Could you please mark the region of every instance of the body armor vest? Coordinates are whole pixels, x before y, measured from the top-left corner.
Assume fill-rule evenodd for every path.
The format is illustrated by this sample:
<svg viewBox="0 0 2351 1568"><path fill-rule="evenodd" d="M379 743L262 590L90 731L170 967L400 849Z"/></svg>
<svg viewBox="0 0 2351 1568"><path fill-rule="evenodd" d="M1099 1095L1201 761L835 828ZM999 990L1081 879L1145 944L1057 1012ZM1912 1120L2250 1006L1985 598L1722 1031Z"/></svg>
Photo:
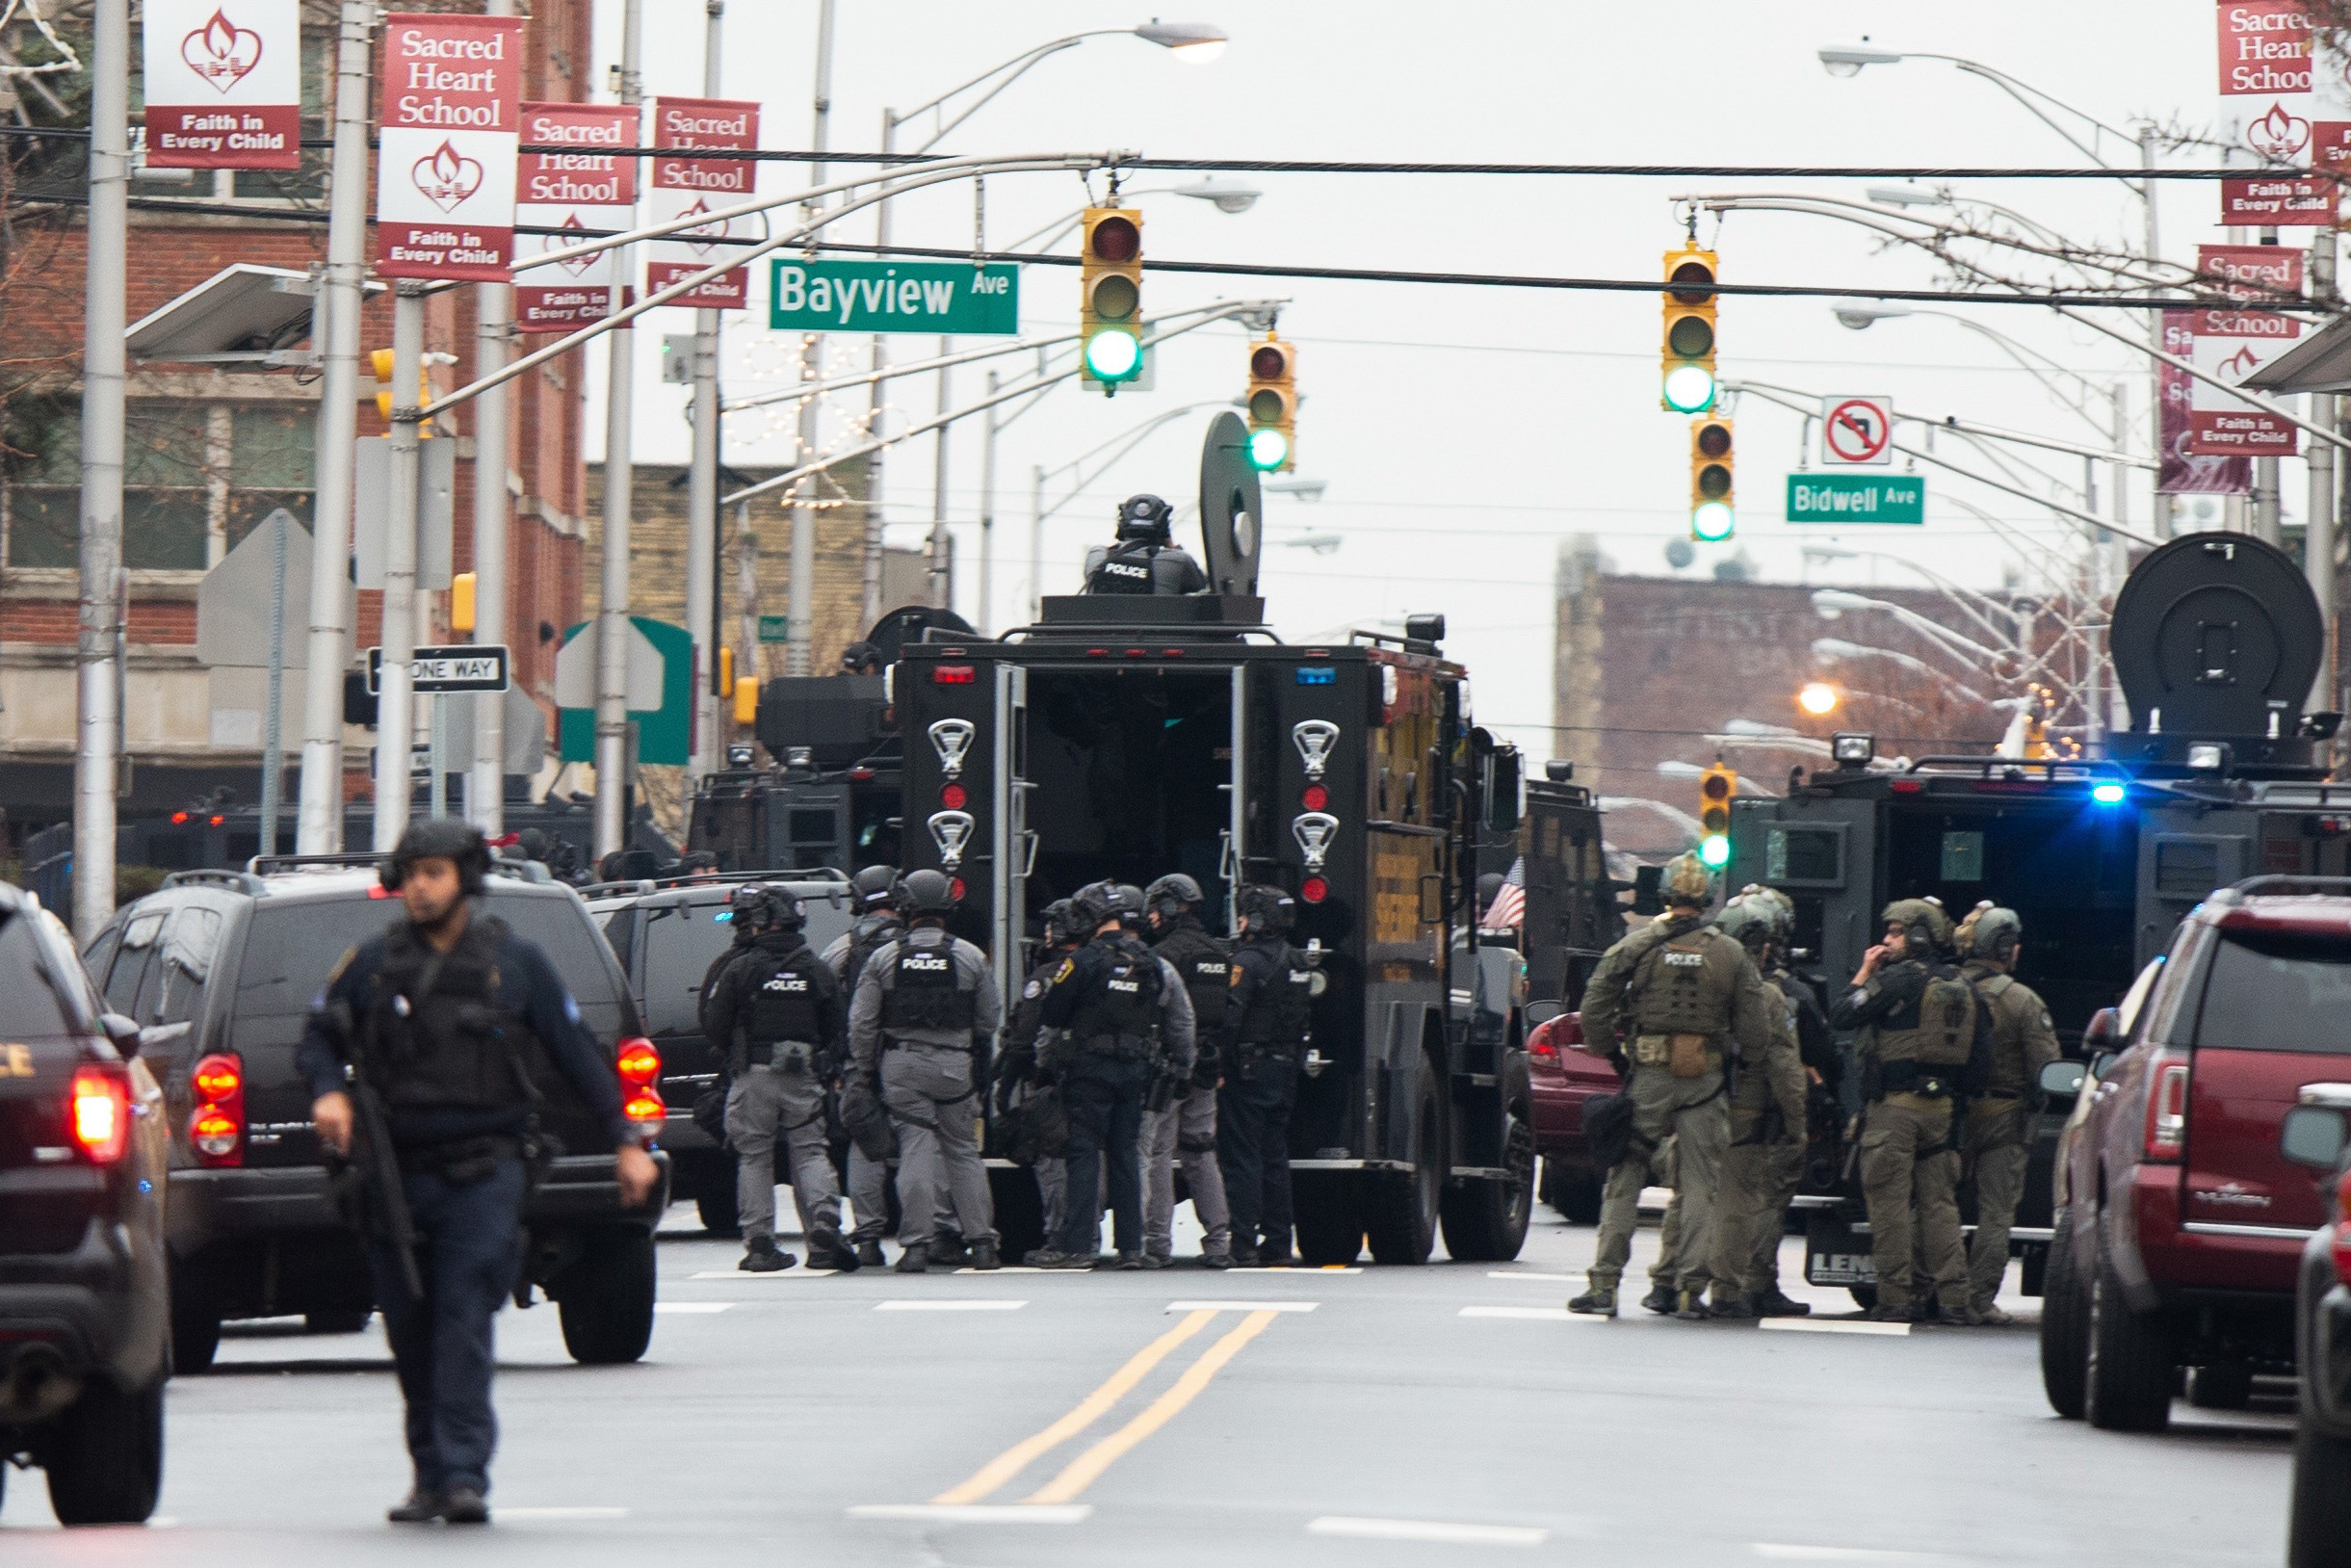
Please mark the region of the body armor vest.
<svg viewBox="0 0 2351 1568"><path fill-rule="evenodd" d="M850 942L844 954L842 971L839 977L846 988L853 991L867 965L879 950L904 934L905 927L896 912L884 911L861 917L852 928Z"/></svg>
<svg viewBox="0 0 2351 1568"><path fill-rule="evenodd" d="M1718 966L1708 961L1719 935L1701 926L1657 943L1636 962L1632 983L1633 1032L1636 1035L1689 1033L1722 1035L1729 1026L1729 991L1716 977Z"/></svg>
<svg viewBox="0 0 2351 1568"><path fill-rule="evenodd" d="M1913 1022L1901 1026L1891 1020L1877 1028L1877 1055L1886 1063L1912 1062L1927 1066L1953 1068L1968 1063L1972 1053L1977 1010L1981 1004L1972 986L1956 971L1941 965L1928 971L1924 991L1917 1004Z"/></svg>
<svg viewBox="0 0 2351 1568"><path fill-rule="evenodd" d="M1222 942L1189 921L1173 929L1158 945L1156 953L1176 970L1193 1006L1197 1036L1209 1041L1220 1034L1225 1022L1231 985L1229 951Z"/></svg>
<svg viewBox="0 0 2351 1568"><path fill-rule="evenodd" d="M476 913L457 945L446 954L436 954L409 926L397 926L388 934L383 967L377 976L367 1024L373 1044L366 1057L369 1080L391 1111L505 1111L537 1100L539 1046L522 1017L498 1001L499 958L508 931L502 921Z"/></svg>
<svg viewBox="0 0 2351 1568"><path fill-rule="evenodd" d="M1150 595L1156 592L1154 559L1158 552L1157 544L1146 541L1132 541L1112 549L1095 569L1088 583L1089 591L1098 594Z"/></svg>
<svg viewBox="0 0 2351 1568"><path fill-rule="evenodd" d="M1088 961L1092 972L1086 994L1079 1002L1070 1026L1072 1033L1085 1045L1107 1040L1131 1047L1146 1041L1159 1019L1162 974L1158 957L1132 937L1121 933L1105 942L1097 941L1098 955Z"/></svg>
<svg viewBox="0 0 2351 1568"><path fill-rule="evenodd" d="M977 1019L975 991L958 986L953 941L922 947L902 938L898 944L891 982L885 993L881 1021L884 1031L922 1030L969 1032Z"/></svg>
<svg viewBox="0 0 2351 1568"><path fill-rule="evenodd" d="M822 1030L818 974L823 968L803 941L782 954L765 951L745 960L749 1006L744 1013L744 1031L751 1044L766 1045L786 1041L816 1044Z"/></svg>
<svg viewBox="0 0 2351 1568"><path fill-rule="evenodd" d="M1241 1045L1287 1047L1301 1045L1307 1040L1311 1022L1311 992L1313 973L1302 954L1289 943L1278 941L1250 944L1273 961L1272 971L1242 1017L1238 1040Z"/></svg>

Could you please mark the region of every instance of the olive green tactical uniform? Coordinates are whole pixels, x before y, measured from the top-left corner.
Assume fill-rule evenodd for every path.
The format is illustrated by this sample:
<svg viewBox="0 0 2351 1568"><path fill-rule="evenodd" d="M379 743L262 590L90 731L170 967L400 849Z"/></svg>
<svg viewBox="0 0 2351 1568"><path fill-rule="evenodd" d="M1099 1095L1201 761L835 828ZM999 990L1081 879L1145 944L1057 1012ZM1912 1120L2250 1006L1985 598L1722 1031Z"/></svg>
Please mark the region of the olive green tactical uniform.
<svg viewBox="0 0 2351 1568"><path fill-rule="evenodd" d="M1727 1057L1760 1062L1772 1032L1761 980L1745 949L1694 911L1684 907L1667 919L1624 939L1605 954L1586 986L1582 1013L1585 1036L1599 1052L1620 1059L1637 1139L1651 1148L1670 1136L1675 1139L1674 1181L1682 1210L1674 1285L1679 1291L1705 1293L1714 1227L1713 1205L1721 1159L1729 1137L1729 1103L1724 1093ZM1607 1174L1591 1289L1614 1292L1629 1255L1638 1195L1650 1166L1649 1149L1640 1148Z"/></svg>
<svg viewBox="0 0 2351 1568"><path fill-rule="evenodd" d="M1993 1035L1991 1071L1987 1090L1969 1106L1963 1135L1964 1166L1975 1185L1977 1223L1969 1257L1970 1299L1978 1312L1993 1304L2005 1270L2015 1215L2023 1193L2029 1153L2028 1098L2036 1089L2042 1069L2061 1055L2047 1006L2035 992L2002 971L1977 960L1962 966L1990 1012Z"/></svg>
<svg viewBox="0 0 2351 1568"><path fill-rule="evenodd" d="M1807 1125L1806 1082L1794 1027L1794 1006L1779 983L1768 978L1761 982L1771 1031L1760 1069L1740 1072L1730 1096L1730 1140L1719 1175L1713 1256L1709 1269L1720 1300L1763 1293L1777 1283L1777 1250L1786 1208L1801 1180Z"/></svg>

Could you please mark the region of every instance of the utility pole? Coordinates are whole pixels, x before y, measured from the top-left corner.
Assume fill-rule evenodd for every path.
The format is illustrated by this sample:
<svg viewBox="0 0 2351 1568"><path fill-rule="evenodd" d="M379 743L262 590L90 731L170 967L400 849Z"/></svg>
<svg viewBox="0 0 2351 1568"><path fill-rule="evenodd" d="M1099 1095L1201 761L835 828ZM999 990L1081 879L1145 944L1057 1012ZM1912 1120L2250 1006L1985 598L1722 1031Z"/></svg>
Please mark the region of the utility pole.
<svg viewBox="0 0 2351 1568"><path fill-rule="evenodd" d="M121 597L122 495L125 444L129 20L127 0L96 0L92 15L91 55L92 98L89 163L79 544L81 577L77 655L78 708L72 889L75 934L82 944L93 939L115 909L116 811L122 740L120 619L128 610Z"/></svg>
<svg viewBox="0 0 2351 1568"><path fill-rule="evenodd" d="M343 681L350 659L354 598L350 576L359 347L366 264L371 36L377 13L373 0L343 0L340 16L327 261L316 297L314 333L323 330L320 402L316 424L312 574L297 846L300 853L329 853L341 848L343 813Z"/></svg>
<svg viewBox="0 0 2351 1568"><path fill-rule="evenodd" d="M2253 475L2251 529L2255 536L2273 546L2282 545L2282 499L2279 461L2276 457L2257 457L2253 462ZM2276 246L2281 242L2277 226L2264 226L2260 230L2259 241L2262 246Z"/></svg>
<svg viewBox="0 0 2351 1568"><path fill-rule="evenodd" d="M949 537L947 527L950 424L942 422L937 428L933 493L933 517L929 541L928 598L934 608L950 608L951 602ZM937 412L941 417L950 413L952 370L944 365L938 370ZM940 338L940 355L947 353L947 339Z"/></svg>
<svg viewBox="0 0 2351 1568"><path fill-rule="evenodd" d="M797 488L793 514L788 596L787 676L813 675L813 593L816 477L812 475ZM821 153L828 148L835 0L820 0L811 147ZM797 448L802 462L814 459L819 434L819 402L814 394L803 397L798 412ZM800 377L803 383L823 379L823 336L807 333L802 339ZM820 186L827 182L827 166L819 162L811 167L811 185ZM885 223L888 203L881 204Z"/></svg>
<svg viewBox="0 0 2351 1568"><path fill-rule="evenodd" d="M697 665L693 685L689 784L714 770L718 753L716 581L718 479L720 457L720 405L718 375L721 315L715 309L695 310L692 374L692 446L687 520L686 615ZM721 47L724 0L705 0L706 18L703 96L716 99L721 91Z"/></svg>
<svg viewBox="0 0 2351 1568"><path fill-rule="evenodd" d="M2330 442L2312 441L2306 456L2309 484L2304 549L2305 575L2317 600L2322 619L2322 659L2309 705L2313 712L2333 709L2337 640L2335 597L2338 453ZM2338 244L2335 229L2325 226L2313 229L2307 274L2308 291L2312 301L2333 302L2337 294ZM2330 430L2337 427L2338 404L2335 395L2321 393L2311 396L2309 414L2312 421Z"/></svg>
<svg viewBox="0 0 2351 1568"><path fill-rule="evenodd" d="M1041 622L1043 521L1044 506L1045 469L1039 464L1032 467L1032 503L1029 559L1030 574L1029 596L1029 619L1031 624Z"/></svg>
<svg viewBox="0 0 2351 1568"><path fill-rule="evenodd" d="M983 636L989 632L992 620L994 550L993 536L996 461L1000 415L999 405L993 401L1000 389L1000 374L991 368L986 378L989 400L984 412L980 510L980 551L977 612L974 622Z"/></svg>
<svg viewBox="0 0 2351 1568"><path fill-rule="evenodd" d="M475 407L474 568L476 586L474 641L486 646L508 642L509 530L508 387L503 383L483 393ZM473 698L474 733L465 791L466 817L489 838L502 837L505 781L504 693L479 693ZM512 326L513 294L511 283L483 283L477 289L477 379L494 375L505 363ZM496 17L516 15L515 0L486 0L485 13Z"/></svg>
<svg viewBox="0 0 2351 1568"><path fill-rule="evenodd" d="M2153 488L2152 535L2168 541L2175 534L2174 497L2160 491L2161 475L2163 401L2162 388L2164 367L2158 359L2150 358L2149 368L2151 395L2149 407L2150 450L2159 460L2150 482ZM2160 183L2151 178L2143 182L2144 253L2150 263L2160 259L2157 196ZM2142 169L2152 170L2157 167L2157 128L2151 122L2142 124L2138 138ZM2151 309L2147 325L2148 342L2159 349L2164 345L2163 311Z"/></svg>
<svg viewBox="0 0 2351 1568"><path fill-rule="evenodd" d="M627 834L627 678L632 628L630 621L630 560L633 491L632 410L635 335L632 322L607 332L610 356L600 594L596 630L597 683L594 726L595 804L593 845L599 859L622 848ZM620 101L631 108L641 104L641 0L624 0ZM610 310L616 316L623 308L625 280L634 277L634 247L614 248Z"/></svg>
<svg viewBox="0 0 2351 1568"><path fill-rule="evenodd" d="M421 281L402 279L395 283L392 377L393 403L386 506L388 529L384 543L384 574L379 635L380 657L373 817L373 849L383 853L393 849L410 816L412 751L416 723L410 674L416 641L420 499L421 374L423 369L424 292Z"/></svg>
<svg viewBox="0 0 2351 1568"><path fill-rule="evenodd" d="M863 598L861 619L869 627L882 614L881 581L883 527L882 495L884 454L877 449L867 458L865 526L863 543ZM875 376L871 390L866 434L869 441L880 437L886 411L885 383L880 374L887 364L886 337L877 331L871 340L871 369ZM893 203L885 199L875 205L876 259L885 258L891 240ZM894 151L899 121L894 109L883 108L880 149L884 154Z"/></svg>

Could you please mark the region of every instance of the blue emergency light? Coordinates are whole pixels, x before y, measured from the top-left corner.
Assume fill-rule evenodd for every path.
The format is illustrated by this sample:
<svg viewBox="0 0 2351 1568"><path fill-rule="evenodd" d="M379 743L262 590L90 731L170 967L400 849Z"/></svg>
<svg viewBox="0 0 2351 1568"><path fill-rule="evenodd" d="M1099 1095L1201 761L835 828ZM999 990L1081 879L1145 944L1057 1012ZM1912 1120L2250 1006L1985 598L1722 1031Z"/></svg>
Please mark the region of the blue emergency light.
<svg viewBox="0 0 2351 1568"><path fill-rule="evenodd" d="M2091 792L2093 800L2103 805L2113 805L2123 802L2127 797L2127 785L2114 782L2103 782L2094 786Z"/></svg>
<svg viewBox="0 0 2351 1568"><path fill-rule="evenodd" d="M1336 666L1299 666L1294 671L1294 683L1299 686L1330 686L1336 683Z"/></svg>

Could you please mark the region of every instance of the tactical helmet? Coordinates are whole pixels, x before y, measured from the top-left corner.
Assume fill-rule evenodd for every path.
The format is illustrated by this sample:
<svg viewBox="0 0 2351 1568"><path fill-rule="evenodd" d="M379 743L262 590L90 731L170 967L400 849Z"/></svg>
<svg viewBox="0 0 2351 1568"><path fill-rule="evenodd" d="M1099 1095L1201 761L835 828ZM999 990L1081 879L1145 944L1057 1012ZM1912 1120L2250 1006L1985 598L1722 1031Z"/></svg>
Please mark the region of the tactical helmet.
<svg viewBox="0 0 2351 1568"><path fill-rule="evenodd" d="M1091 937L1107 922L1118 917L1121 913L1118 884L1107 879L1083 886L1068 901L1082 937Z"/></svg>
<svg viewBox="0 0 2351 1568"><path fill-rule="evenodd" d="M2022 935L2022 920L2014 910L1994 905L1988 901L1978 904L1959 927L1955 935L1956 949L1961 955L1986 958L2004 963L2013 959Z"/></svg>
<svg viewBox="0 0 2351 1568"><path fill-rule="evenodd" d="M1144 891L1144 897L1149 908L1170 921L1190 909L1198 907L1204 901L1202 890L1193 878L1182 873L1172 873L1155 879Z"/></svg>
<svg viewBox="0 0 2351 1568"><path fill-rule="evenodd" d="M1087 933L1078 929L1078 918L1071 900L1063 899L1050 902L1042 913L1046 939L1049 945L1060 945L1084 940Z"/></svg>
<svg viewBox="0 0 2351 1568"><path fill-rule="evenodd" d="M1881 928L1897 925L1905 927L1907 942L1918 956L1924 956L1926 953L1947 951L1951 946L1953 928L1950 919L1938 901L1931 898L1915 898L1895 901L1886 906L1881 917Z"/></svg>
<svg viewBox="0 0 2351 1568"><path fill-rule="evenodd" d="M1236 898L1236 914L1249 922L1252 932L1280 932L1291 928L1296 905L1290 895L1279 888L1263 884L1251 884L1242 888Z"/></svg>
<svg viewBox="0 0 2351 1568"><path fill-rule="evenodd" d="M771 886L769 890L769 903L768 922L771 928L796 933L804 927L806 915L805 904L801 899L783 886Z"/></svg>
<svg viewBox="0 0 2351 1568"><path fill-rule="evenodd" d="M462 894L469 897L482 893L491 855L478 826L455 819L435 819L412 823L404 831L389 858L379 867L379 883L388 891L399 891L409 869L419 860L426 858L449 858L456 863Z"/></svg>
<svg viewBox="0 0 2351 1568"><path fill-rule="evenodd" d="M851 880L856 894L856 906L861 913L896 906L899 877L895 870L889 867L876 865L861 869Z"/></svg>
<svg viewBox="0 0 2351 1568"><path fill-rule="evenodd" d="M1171 532L1172 509L1166 501L1152 494L1136 494L1120 504L1118 510L1117 536L1122 539L1141 537L1167 538Z"/></svg>
<svg viewBox="0 0 2351 1568"><path fill-rule="evenodd" d="M1694 852L1686 852L1666 863L1661 880L1661 894L1666 904L1702 907L1710 902L1711 895L1711 875Z"/></svg>
<svg viewBox="0 0 2351 1568"><path fill-rule="evenodd" d="M1731 901L1717 916L1714 923L1717 928L1740 942L1751 954L1760 954L1765 946L1780 936L1778 911L1771 902L1754 894L1744 894Z"/></svg>
<svg viewBox="0 0 2351 1568"><path fill-rule="evenodd" d="M740 885L733 890L729 898L730 921L738 931L763 928L774 922L778 903L777 891L766 883L752 882Z"/></svg>
<svg viewBox="0 0 2351 1568"><path fill-rule="evenodd" d="M1117 912L1122 924L1130 929L1139 928L1144 923L1146 901L1142 890L1131 884L1116 884L1115 894L1118 902Z"/></svg>
<svg viewBox="0 0 2351 1568"><path fill-rule="evenodd" d="M908 874L898 882L897 906L908 916L944 916L953 909L955 901L951 880L943 872L926 869Z"/></svg>

